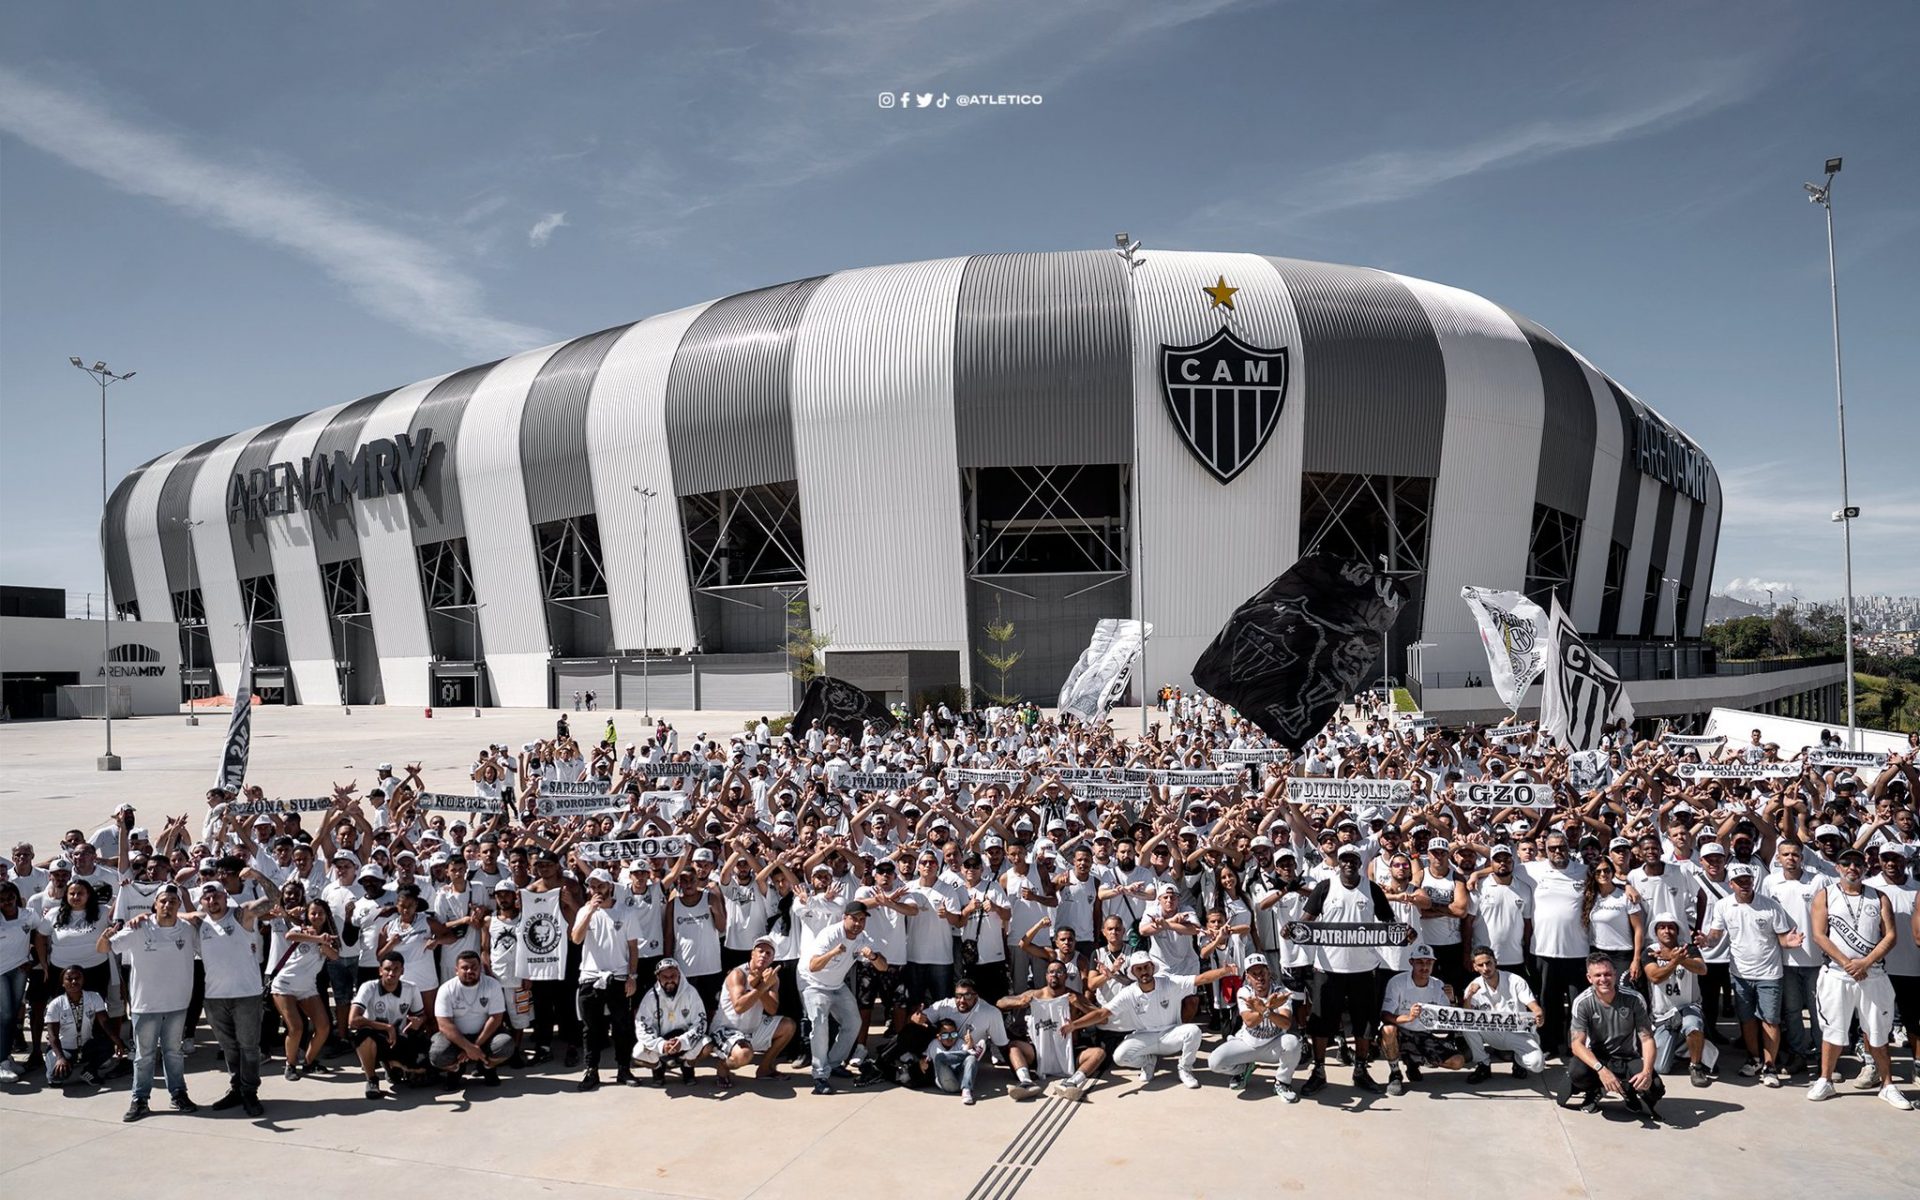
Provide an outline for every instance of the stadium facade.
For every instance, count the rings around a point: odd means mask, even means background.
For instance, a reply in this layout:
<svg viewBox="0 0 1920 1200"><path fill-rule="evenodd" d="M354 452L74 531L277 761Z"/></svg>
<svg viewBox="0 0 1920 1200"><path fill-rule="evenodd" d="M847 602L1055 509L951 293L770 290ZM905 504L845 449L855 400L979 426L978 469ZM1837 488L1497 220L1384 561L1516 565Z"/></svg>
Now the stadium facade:
<svg viewBox="0 0 1920 1200"><path fill-rule="evenodd" d="M1386 560L1413 598L1389 640L1389 667L1446 688L1485 670L1462 584L1559 596L1583 632L1614 652L1699 637L1721 516L1719 479L1699 446L1542 326L1469 292L1383 271L1237 253L1154 252L1133 272L1112 252L988 255L849 270L722 298L168 452L132 471L112 494L103 529L114 601L124 615L183 622L189 675L211 692L231 688L249 621L260 688L295 703L566 705L576 689L636 707L643 667L652 706L785 709L793 696L784 647L801 624L824 634L832 672L900 700L963 684L1001 690L981 651L1020 650L1005 689L1051 698L1100 617L1142 615L1153 624L1148 680L1179 685L1231 609L1315 545ZM1006 643L986 638L988 623L1012 623Z"/></svg>

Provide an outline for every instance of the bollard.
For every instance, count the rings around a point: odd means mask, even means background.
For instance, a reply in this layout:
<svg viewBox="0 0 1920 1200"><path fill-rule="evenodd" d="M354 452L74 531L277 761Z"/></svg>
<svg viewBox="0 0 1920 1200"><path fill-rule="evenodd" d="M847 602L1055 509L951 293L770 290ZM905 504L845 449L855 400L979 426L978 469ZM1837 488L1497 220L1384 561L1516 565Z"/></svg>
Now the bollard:
<svg viewBox="0 0 1920 1200"><path fill-rule="evenodd" d="M425 719L431 719L433 716L433 710L431 706L426 706L424 713Z"/></svg>

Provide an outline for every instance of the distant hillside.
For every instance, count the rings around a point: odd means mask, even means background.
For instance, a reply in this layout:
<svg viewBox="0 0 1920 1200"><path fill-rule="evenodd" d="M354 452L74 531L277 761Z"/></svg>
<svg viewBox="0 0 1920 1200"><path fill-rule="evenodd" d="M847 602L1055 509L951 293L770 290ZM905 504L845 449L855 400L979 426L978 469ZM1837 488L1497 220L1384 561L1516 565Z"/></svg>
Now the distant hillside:
<svg viewBox="0 0 1920 1200"><path fill-rule="evenodd" d="M1752 604L1733 597L1719 594L1712 594L1709 599L1706 611L1706 624L1714 624L1746 616L1766 615L1765 606Z"/></svg>

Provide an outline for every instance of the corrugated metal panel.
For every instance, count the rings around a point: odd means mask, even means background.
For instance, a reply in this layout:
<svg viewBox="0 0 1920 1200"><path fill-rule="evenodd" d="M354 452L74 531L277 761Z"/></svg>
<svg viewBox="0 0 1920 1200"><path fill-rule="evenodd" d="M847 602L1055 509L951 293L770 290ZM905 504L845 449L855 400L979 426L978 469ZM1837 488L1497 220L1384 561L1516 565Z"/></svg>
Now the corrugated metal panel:
<svg viewBox="0 0 1920 1200"><path fill-rule="evenodd" d="M1139 415L1141 485L1135 503L1145 510L1134 526L1145 534L1145 618L1155 626L1142 675L1149 690L1168 683L1189 686L1192 665L1235 607L1287 568L1298 557L1303 437L1315 364L1301 349L1302 339L1287 284L1268 260L1255 255L1188 252L1150 253L1135 275L1133 358L1134 401ZM1190 452L1167 411L1161 392L1162 346L1193 346L1214 336L1226 321L1245 342L1260 348L1288 348L1290 377L1276 430L1260 455L1228 484L1222 485ZM1221 277L1239 289L1232 312L1216 308L1202 290ZM1115 594L1109 616L1129 616L1131 605ZM1212 536L1196 536L1194 514L1203 513ZM1137 533L1134 562L1141 562Z"/></svg>
<svg viewBox="0 0 1920 1200"><path fill-rule="evenodd" d="M352 503L345 502L337 504L327 501L313 509L309 518L317 561L322 564L331 564L358 557L360 552ZM313 454L331 460L336 453L344 453L350 458L358 453L363 444L362 429L367 418L391 392L379 392L344 405L318 438Z"/></svg>
<svg viewBox="0 0 1920 1200"><path fill-rule="evenodd" d="M693 671L685 660L650 662L644 674L638 662L626 660L620 668L618 706L624 710L655 711L692 711L696 709ZM790 702L780 707L780 711L788 711L793 706Z"/></svg>
<svg viewBox="0 0 1920 1200"><path fill-rule="evenodd" d="M545 707L548 702L548 643L540 569L528 513L520 450L522 415L532 381L558 348L558 344L511 357L492 369L467 402L454 459L477 601L482 647L491 680L489 699L504 706Z"/></svg>
<svg viewBox="0 0 1920 1200"><path fill-rule="evenodd" d="M798 328L793 352L792 410L812 628L831 631L835 647L850 650L902 647L966 651L966 595L953 394L955 313L965 259L956 259L856 270L832 275L816 291ZM884 573L886 587L874 587L876 569Z"/></svg>
<svg viewBox="0 0 1920 1200"><path fill-rule="evenodd" d="M1447 405L1446 379L1432 322L1403 281L1381 271L1269 257L1291 293L1301 328L1301 356L1314 359L1311 390L1298 393L1307 400L1303 471L1433 477L1439 475Z"/></svg>
<svg viewBox="0 0 1920 1200"><path fill-rule="evenodd" d="M711 304L687 330L673 363L666 392L666 419L676 495L690 495L795 479L790 373L795 328L808 301L825 277L816 277L727 297Z"/></svg>
<svg viewBox="0 0 1920 1200"><path fill-rule="evenodd" d="M290 670L294 677L294 690L301 703L339 703L339 683L318 558L315 553L311 514L304 505L296 505L291 512L266 519L264 527L271 568L276 580ZM273 459L293 463L297 469L314 453L317 442L332 420L345 408L344 404L299 417L280 437Z"/></svg>
<svg viewBox="0 0 1920 1200"><path fill-rule="evenodd" d="M699 709L704 710L778 712L791 708L791 679L782 671L733 666L709 666L702 664L699 671Z"/></svg>
<svg viewBox="0 0 1920 1200"><path fill-rule="evenodd" d="M427 473L424 486L408 495L407 509L415 547L467 536L457 476L457 447L466 407L473 393L499 361L468 368L443 378L417 406L408 431L417 441L424 430L431 430L433 439L444 444Z"/></svg>
<svg viewBox="0 0 1920 1200"><path fill-rule="evenodd" d="M1678 577L1684 581L1689 593L1689 610L1684 617L1681 637L1695 636L1691 631L1695 623L1695 610L1704 608L1709 594L1696 589L1695 582L1699 574L1700 554L1700 543L1707 516L1707 504L1689 501L1681 557L1681 566Z"/></svg>
<svg viewBox="0 0 1920 1200"><path fill-rule="evenodd" d="M1648 568L1666 577L1675 522L1676 493L1671 488L1661 487L1657 494L1652 532L1648 540ZM1663 593L1664 585L1657 585L1642 610L1639 635L1644 638L1659 636L1661 627L1671 625L1662 615L1667 600ZM1644 597L1647 591L1644 576L1639 581ZM1652 605L1649 612L1646 604Z"/></svg>
<svg viewBox="0 0 1920 1200"><path fill-rule="evenodd" d="M1445 422L1438 477L1435 485L1422 640L1435 644L1423 657L1429 669L1442 673L1483 668L1485 661L1472 615L1459 594L1464 585L1520 590L1524 585L1545 406L1541 375L1527 338L1502 309L1475 294L1425 281L1404 279L1432 323L1444 363ZM1402 646L1389 646L1390 666L1403 670Z"/></svg>
<svg viewBox="0 0 1920 1200"><path fill-rule="evenodd" d="M109 593L113 602L132 601L139 604L138 592L128 549L128 506L142 476L159 458L155 458L138 466L122 479L111 492L101 523L100 536L107 568ZM171 615L155 614L152 620L168 620Z"/></svg>
<svg viewBox="0 0 1920 1200"><path fill-rule="evenodd" d="M197 524L191 530L205 616L219 684L223 690L235 685L239 663L241 630L244 615L232 543L227 531L225 506L228 481L237 458L263 427L256 427L225 439L206 456L188 497L187 513Z"/></svg>
<svg viewBox="0 0 1920 1200"><path fill-rule="evenodd" d="M268 540L267 521L260 516L249 516L242 519L224 521L231 540L238 578L244 579L270 574L273 566ZM301 418L296 415L271 424L261 431L236 459L230 478L247 479L254 470L264 470L272 463L288 460L276 451L283 436Z"/></svg>
<svg viewBox="0 0 1920 1200"><path fill-rule="evenodd" d="M182 522L188 519L195 485L207 458L228 439L223 435L200 444L189 450L177 461L162 487L157 510L157 529L165 569L167 590L171 594L187 590L196 570L189 551L191 532Z"/></svg>
<svg viewBox="0 0 1920 1200"><path fill-rule="evenodd" d="M596 693L597 708L602 711L613 709L615 702L615 678L613 664L605 660L594 660L587 662L571 662L557 661L553 663L553 707L571 710L573 706L572 693L577 690L583 692L590 690Z"/></svg>
<svg viewBox="0 0 1920 1200"><path fill-rule="evenodd" d="M133 583L144 619L158 621L175 621L164 556L161 549L159 514L162 491L180 460L191 449L183 446L153 461L142 473L128 502L123 528Z"/></svg>
<svg viewBox="0 0 1920 1200"><path fill-rule="evenodd" d="M1545 419L1535 494L1536 502L1583 519L1587 516L1589 484L1594 464L1596 414L1591 390L1581 366L1560 340L1542 326L1510 310L1505 310L1529 341L1541 374L1545 400Z"/></svg>
<svg viewBox="0 0 1920 1200"><path fill-rule="evenodd" d="M1670 500L1671 512L1667 520L1668 534L1663 543L1655 543L1662 557L1662 575L1678 579L1684 584L1689 578L1685 565L1687 533L1693 522L1693 512L1698 506L1673 489L1663 489ZM1660 608L1653 632L1655 637L1673 638L1674 593L1663 583Z"/></svg>
<svg viewBox="0 0 1920 1200"><path fill-rule="evenodd" d="M408 496L385 495L356 501L355 518L363 581L367 590L380 673L379 693L387 704L415 707L429 703L431 645L410 517L414 509ZM413 431L417 413L427 397L448 377L443 376L406 385L391 394L367 416L360 432L365 439L388 438ZM452 440L437 426L432 426L434 439L447 438L428 461L425 479L430 488L445 478L447 491L454 492L449 462Z"/></svg>
<svg viewBox="0 0 1920 1200"><path fill-rule="evenodd" d="M1585 520L1582 527L1571 613L1580 632L1599 635L1604 587L1619 490L1620 466L1624 453L1624 431L1618 417L1616 402L1601 373L1577 352L1570 350L1585 380L1594 411L1594 435Z"/></svg>
<svg viewBox="0 0 1920 1200"><path fill-rule="evenodd" d="M522 421L520 447L530 520L535 525L595 512L587 443L586 412L594 379L610 349L632 323L584 336L566 344L550 358L532 385Z"/></svg>
<svg viewBox="0 0 1920 1200"><path fill-rule="evenodd" d="M609 350L594 379L585 416L586 445L616 646L624 648L691 648L697 640L667 435L666 386L674 356L688 328L708 306L703 304L647 319L629 328ZM647 488L659 494L647 502L634 488Z"/></svg>
<svg viewBox="0 0 1920 1200"><path fill-rule="evenodd" d="M1133 446L1125 266L1113 252L1091 251L983 255L968 259L960 286L955 337L953 391L959 467L1130 463Z"/></svg>

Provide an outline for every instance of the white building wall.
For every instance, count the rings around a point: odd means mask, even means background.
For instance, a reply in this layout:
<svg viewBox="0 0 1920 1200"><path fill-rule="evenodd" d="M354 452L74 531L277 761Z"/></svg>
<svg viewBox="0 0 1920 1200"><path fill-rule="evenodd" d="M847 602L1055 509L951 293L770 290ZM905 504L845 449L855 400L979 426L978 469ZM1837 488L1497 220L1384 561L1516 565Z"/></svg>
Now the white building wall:
<svg viewBox="0 0 1920 1200"><path fill-rule="evenodd" d="M1626 451L1618 407L1601 374L1576 351L1575 356L1592 392L1595 409L1595 455L1576 568L1574 604L1571 610L1577 629L1590 632L1597 630L1603 599L1607 564L1610 553L1622 458Z"/></svg>
<svg viewBox="0 0 1920 1200"><path fill-rule="evenodd" d="M221 689L230 695L239 684L238 675L244 616L225 504L228 484L239 455L265 426L259 426L229 437L208 455L194 481L188 508L190 518L198 523L191 531L211 647Z"/></svg>
<svg viewBox="0 0 1920 1200"><path fill-rule="evenodd" d="M1435 644L1423 654L1423 669L1439 672L1482 671L1487 663L1471 612L1459 594L1468 585L1520 591L1524 586L1546 402L1538 363L1524 334L1499 307L1474 294L1426 281L1396 275L1414 294L1431 322L1440 345L1446 377L1446 404L1439 476L1435 482L1423 640ZM1404 661L1401 647L1389 647L1389 658L1396 664Z"/></svg>
<svg viewBox="0 0 1920 1200"><path fill-rule="evenodd" d="M1145 564L1145 619L1154 626L1139 678L1147 692L1169 683L1190 687L1192 666L1232 612L1298 558L1302 456L1307 371L1296 314L1287 286L1269 262L1257 255L1157 251L1135 272L1132 310L1134 398L1141 480L1136 502L1144 511L1134 523L1134 562ZM1217 334L1224 320L1242 340L1261 348L1289 348L1289 378L1282 412L1268 445L1232 483L1223 486L1194 458L1167 414L1161 388L1161 347L1195 345ZM1203 289L1220 278L1240 289L1232 312L1215 307Z"/></svg>
<svg viewBox="0 0 1920 1200"><path fill-rule="evenodd" d="M796 332L791 389L799 499L804 529L812 628L831 635L835 651L920 649L958 651L963 682L971 679L966 622L967 592L953 393L954 340L963 258L845 271L828 278L812 296Z"/></svg>
<svg viewBox="0 0 1920 1200"><path fill-rule="evenodd" d="M319 568L314 548L310 514L304 505L296 504L292 513L267 517L264 521L284 625L289 669L293 677L295 695L302 704L339 704L340 692ZM274 450L273 460L299 465L311 454L322 432L344 404L307 415L287 430Z"/></svg>
<svg viewBox="0 0 1920 1200"><path fill-rule="evenodd" d="M405 495L355 498L354 505L363 580L367 590L381 677L381 695L387 705L425 707L430 701L429 664L432 652L426 611ZM446 377L442 375L402 387L385 398L368 416L362 428L363 444L407 432L420 402ZM445 458L433 469L444 469Z"/></svg>
<svg viewBox="0 0 1920 1200"><path fill-rule="evenodd" d="M471 396L461 421L456 464L476 594L483 652L492 684L489 701L508 707L546 707L548 703L548 664L550 656L539 565L526 496L520 449L522 414L533 379L562 342L507 359L492 370Z"/></svg>
<svg viewBox="0 0 1920 1200"><path fill-rule="evenodd" d="M151 619L171 620L175 617L161 547L158 523L158 508L161 491L173 468L191 447L182 447L156 460L136 483L127 503L124 535L135 586L135 595L142 615Z"/></svg>
<svg viewBox="0 0 1920 1200"><path fill-rule="evenodd" d="M615 642L620 648L692 648L697 635L678 505L667 446L665 412L666 384L675 353L686 330L709 305L704 303L642 321L624 333L606 355L595 378L586 411L586 442ZM658 493L649 503L634 488L646 487Z"/></svg>

